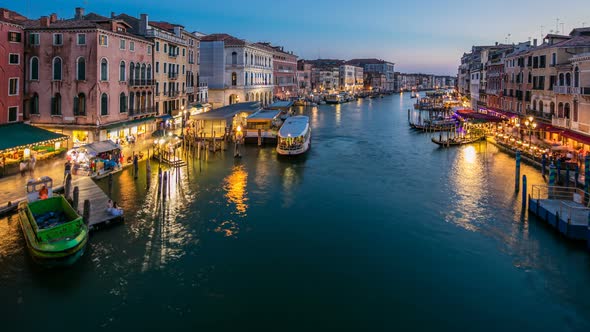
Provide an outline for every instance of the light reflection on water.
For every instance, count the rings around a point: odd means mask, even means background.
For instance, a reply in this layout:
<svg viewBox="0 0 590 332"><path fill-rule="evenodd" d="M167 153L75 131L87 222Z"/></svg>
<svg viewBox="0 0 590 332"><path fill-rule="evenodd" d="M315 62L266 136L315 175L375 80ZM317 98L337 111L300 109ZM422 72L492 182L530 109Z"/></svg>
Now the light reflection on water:
<svg viewBox="0 0 590 332"><path fill-rule="evenodd" d="M233 166L232 172L224 180L223 188L225 192L225 197L227 200L227 206L232 206L236 210L231 212L230 219L222 221L214 231L222 233L227 237L235 237L238 233L240 229L239 222L233 218L241 218L246 217L248 206L247 187L248 173L243 165Z"/></svg>

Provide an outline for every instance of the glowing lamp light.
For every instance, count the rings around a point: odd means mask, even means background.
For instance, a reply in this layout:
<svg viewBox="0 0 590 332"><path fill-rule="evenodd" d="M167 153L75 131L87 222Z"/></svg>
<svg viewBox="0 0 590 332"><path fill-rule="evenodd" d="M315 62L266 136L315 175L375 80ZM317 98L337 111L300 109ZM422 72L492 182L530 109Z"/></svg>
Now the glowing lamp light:
<svg viewBox="0 0 590 332"><path fill-rule="evenodd" d="M25 148L27 149L24 149L24 158L29 158L31 154L31 150L29 148Z"/></svg>
<svg viewBox="0 0 590 332"><path fill-rule="evenodd" d="M55 150L59 150L61 147L61 142L56 142L55 145Z"/></svg>
<svg viewBox="0 0 590 332"><path fill-rule="evenodd" d="M237 130L239 132L243 131L242 130L241 125L238 125Z"/></svg>

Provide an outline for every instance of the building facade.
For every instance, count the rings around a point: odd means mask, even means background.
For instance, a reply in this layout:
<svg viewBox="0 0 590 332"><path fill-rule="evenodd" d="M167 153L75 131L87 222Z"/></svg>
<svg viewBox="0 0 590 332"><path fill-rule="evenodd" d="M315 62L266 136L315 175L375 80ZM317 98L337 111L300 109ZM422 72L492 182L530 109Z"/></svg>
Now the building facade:
<svg viewBox="0 0 590 332"><path fill-rule="evenodd" d="M304 60L298 60L297 67L298 96L306 96L312 93L312 84L311 79L313 66L309 63Z"/></svg>
<svg viewBox="0 0 590 332"><path fill-rule="evenodd" d="M154 129L150 116L154 114L152 82L152 59L153 45L150 41L129 32L130 26L122 20L108 18L92 13L85 16L83 8L76 8L75 18L58 20L55 14L29 22L26 28L27 72L27 114L33 124L56 131L60 131L71 137L74 146L109 139L115 140L119 139L124 140L130 135L140 137ZM131 125L129 120L135 120Z"/></svg>
<svg viewBox="0 0 590 332"><path fill-rule="evenodd" d="M285 100L298 95L297 68L297 56L290 52L286 52L282 46L273 46L268 43L262 43L262 45L269 47L273 54L274 93L274 97Z"/></svg>
<svg viewBox="0 0 590 332"><path fill-rule="evenodd" d="M200 65L201 77L207 80L209 91L209 102L215 108L245 101L259 101L264 105L271 103L274 95L273 52L261 45L245 41L226 34L212 34L202 38L200 44Z"/></svg>
<svg viewBox="0 0 590 332"><path fill-rule="evenodd" d="M396 87L395 64L381 59L370 58L368 59L354 59L347 62L347 64L363 68L365 76L369 73L379 73L385 75L385 83L381 86L372 86L374 90L386 92L395 91ZM376 77L376 75L371 75L371 78Z"/></svg>
<svg viewBox="0 0 590 332"><path fill-rule="evenodd" d="M25 33L22 24L27 18L17 13L6 9L0 8L0 71L2 75L0 82L0 124L22 121L24 112L23 107L23 102L25 78L25 61L24 57L25 37Z"/></svg>

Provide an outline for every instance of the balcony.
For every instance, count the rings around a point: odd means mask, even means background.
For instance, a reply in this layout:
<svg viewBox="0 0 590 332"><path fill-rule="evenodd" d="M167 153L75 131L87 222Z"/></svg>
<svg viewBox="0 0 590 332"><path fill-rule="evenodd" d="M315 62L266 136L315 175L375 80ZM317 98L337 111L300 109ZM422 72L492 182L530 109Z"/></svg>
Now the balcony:
<svg viewBox="0 0 590 332"><path fill-rule="evenodd" d="M553 92L557 94L580 94L580 90L582 90L578 87L562 86L557 86L556 84L553 88Z"/></svg>
<svg viewBox="0 0 590 332"><path fill-rule="evenodd" d="M194 87L187 87L186 86L185 91L187 94L191 94L194 93Z"/></svg>
<svg viewBox="0 0 590 332"><path fill-rule="evenodd" d="M129 81L129 85L135 87L147 86L151 86L154 85L154 80L150 79L130 79Z"/></svg>
<svg viewBox="0 0 590 332"><path fill-rule="evenodd" d="M244 65L242 64L226 64L225 68L228 69L243 69L244 67Z"/></svg>
<svg viewBox="0 0 590 332"><path fill-rule="evenodd" d="M172 72L170 73L168 73L168 78L171 80L177 80L178 78L178 73Z"/></svg>
<svg viewBox="0 0 590 332"><path fill-rule="evenodd" d="M545 121L550 121L551 119L551 115L552 114L539 111L533 110L529 108L526 111L526 115L531 115L540 120Z"/></svg>
<svg viewBox="0 0 590 332"><path fill-rule="evenodd" d="M165 95L165 96L173 98L174 97L176 97L180 95L180 91L169 91L163 95Z"/></svg>
<svg viewBox="0 0 590 332"><path fill-rule="evenodd" d="M552 125L556 127L565 128L570 128L570 120L566 118L558 118L554 117L553 119L552 117Z"/></svg>
<svg viewBox="0 0 590 332"><path fill-rule="evenodd" d="M187 41L170 33L165 32L152 28L147 30L147 37L151 37L156 38L163 39L169 42L171 42L177 44L186 46L187 45Z"/></svg>
<svg viewBox="0 0 590 332"><path fill-rule="evenodd" d="M176 57L177 59L178 54L174 53L168 53L168 57L171 58L175 59Z"/></svg>
<svg viewBox="0 0 590 332"><path fill-rule="evenodd" d="M143 115L149 115L155 113L156 113L156 109L153 107L148 107L150 108L131 109L128 110L128 115L129 117L133 117Z"/></svg>

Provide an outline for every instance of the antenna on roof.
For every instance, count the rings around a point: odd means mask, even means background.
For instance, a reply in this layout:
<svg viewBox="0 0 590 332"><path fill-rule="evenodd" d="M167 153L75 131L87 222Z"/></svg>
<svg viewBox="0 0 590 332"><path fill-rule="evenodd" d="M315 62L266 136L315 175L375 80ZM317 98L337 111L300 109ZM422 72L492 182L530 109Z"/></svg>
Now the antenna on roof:
<svg viewBox="0 0 590 332"><path fill-rule="evenodd" d="M564 33L565 33L565 23L560 23L561 27L561 32Z"/></svg>
<svg viewBox="0 0 590 332"><path fill-rule="evenodd" d="M559 34L560 30L559 32L559 21L560 21L558 17L556 20L556 29L555 33L558 34Z"/></svg>

